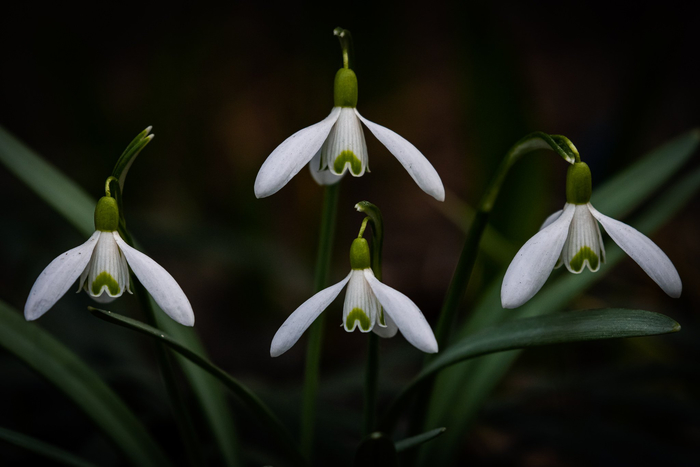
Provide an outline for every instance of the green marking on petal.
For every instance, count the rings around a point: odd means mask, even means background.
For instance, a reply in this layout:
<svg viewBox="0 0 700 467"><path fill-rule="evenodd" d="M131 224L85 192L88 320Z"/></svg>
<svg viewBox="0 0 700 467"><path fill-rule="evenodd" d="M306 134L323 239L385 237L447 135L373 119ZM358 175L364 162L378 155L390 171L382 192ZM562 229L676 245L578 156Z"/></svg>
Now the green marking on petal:
<svg viewBox="0 0 700 467"><path fill-rule="evenodd" d="M379 317L379 324L382 326L386 326L384 312L383 308L380 308Z"/></svg>
<svg viewBox="0 0 700 467"><path fill-rule="evenodd" d="M366 332L370 330L371 326L370 320L366 313L360 308L353 308L351 312L348 315L346 321L346 329L352 329L355 321L358 321L361 329Z"/></svg>
<svg viewBox="0 0 700 467"><path fill-rule="evenodd" d="M599 258L597 254L588 246L583 246L579 251L572 259L569 264L570 264L572 270L579 273L583 269L585 260L588 260L589 268L593 270L597 269L599 264Z"/></svg>
<svg viewBox="0 0 700 467"><path fill-rule="evenodd" d="M103 286L107 286L109 293L114 296L120 293L120 288L116 280L107 272L103 271L96 277L92 284L92 295L99 295L103 287Z"/></svg>
<svg viewBox="0 0 700 467"><path fill-rule="evenodd" d="M343 150L336 158L334 162L334 168L335 172L339 174L342 173L346 163L350 163L350 170L353 175L358 176L362 173L362 162L352 151L348 150Z"/></svg>

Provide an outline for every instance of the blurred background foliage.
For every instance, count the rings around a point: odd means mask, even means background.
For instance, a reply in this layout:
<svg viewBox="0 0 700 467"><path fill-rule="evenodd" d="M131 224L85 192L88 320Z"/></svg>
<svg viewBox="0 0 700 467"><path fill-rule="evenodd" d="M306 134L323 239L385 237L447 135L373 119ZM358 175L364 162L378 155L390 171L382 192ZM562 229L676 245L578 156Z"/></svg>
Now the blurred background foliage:
<svg viewBox="0 0 700 467"><path fill-rule="evenodd" d="M505 151L524 134L537 130L569 136L593 170L594 188L656 146L698 125L700 76L693 10L671 2L630 7L603 2L450 2L436 1L325 5L302 2L231 2L225 7L98 4L85 9L12 5L0 16L0 46L4 59L0 90L0 123L98 199L116 158L138 132L152 124L156 137L131 170L125 188L125 210L130 229L149 254L176 277L194 306L197 330L213 361L258 391L292 428L296 427L303 366L304 344L273 360L268 347L278 325L311 294L322 190L305 169L275 196L259 201L253 195L254 176L267 155L290 134L325 117L331 108L333 76L342 63L333 27L346 27L354 34L360 94L358 109L369 119L394 130L415 144L437 168L448 191L444 206L421 192L395 159L366 131L372 173L342 183L331 281L339 280L348 268L347 251L362 218L352 207L365 198L382 208L385 224L384 281L410 296L434 325L465 235L452 220L459 212L458 199L474 205ZM449 457L453 464L538 466L631 465L650 460L665 465L694 465L700 436L698 281L700 252L697 196L653 238L674 262L685 284L682 298L670 300L629 258L566 308L630 307L664 312L680 322L684 330L672 336L528 349L512 368ZM182 447L154 364L151 341L95 319L86 310L88 296L69 293L38 324L80 355L119 393L176 460ZM3 167L0 171L0 197L5 200L0 221L0 297L20 310L36 277L54 257L85 239ZM84 415L55 390L8 354L0 351L0 426L42 439L107 467L125 462ZM563 205L565 164L544 153L527 157L512 171L494 212L491 225L503 237L503 258L484 255L477 264L460 319L468 315L476 300L548 214ZM359 437L365 337L339 331L341 301L328 310L319 407L319 465L348 465ZM381 342L380 405L394 395L419 367L422 356L401 338ZM232 403L244 444L263 462L269 439ZM0 443L3 465L27 461L32 454ZM126 296L110 309L140 318L135 299Z"/></svg>

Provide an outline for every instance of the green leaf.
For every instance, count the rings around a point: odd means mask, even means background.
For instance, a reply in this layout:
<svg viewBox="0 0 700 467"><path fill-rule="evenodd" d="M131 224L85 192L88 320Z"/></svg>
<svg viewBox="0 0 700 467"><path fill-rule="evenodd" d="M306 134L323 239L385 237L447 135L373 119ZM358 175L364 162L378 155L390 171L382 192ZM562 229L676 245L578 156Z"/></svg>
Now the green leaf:
<svg viewBox="0 0 700 467"><path fill-rule="evenodd" d="M488 356L453 367L441 374L431 398L428 425L444 425L450 427L449 433L424 451L425 457L440 462L449 463L450 456L457 450L478 409L521 352L513 351ZM591 202L599 211L614 218L619 218L636 208L689 160L697 148L700 137L697 130L693 130L654 150L628 169L594 190ZM628 257L615 245L610 242L606 245L607 261L597 273L576 275L555 271L545 287L529 302L516 310L503 310L500 303L501 274L492 284L456 334L457 338L473 333L484 327L516 318L539 315L559 310L594 283L602 279L621 261ZM656 198L653 204L644 209L640 218L630 224L648 236L666 223L700 188L700 169L695 169ZM627 193L636 193L632 199Z"/></svg>
<svg viewBox="0 0 700 467"><path fill-rule="evenodd" d="M0 345L21 360L60 390L78 406L107 436L113 440L131 464L142 466L169 465L166 457L141 423L115 393L88 367L72 352L35 324L26 322L21 314L0 300Z"/></svg>
<svg viewBox="0 0 700 467"><path fill-rule="evenodd" d="M7 429L0 427L0 439L9 443L27 450L39 455L45 458L64 465L75 467L96 467L95 464L89 462L64 450L29 436Z"/></svg>
<svg viewBox="0 0 700 467"><path fill-rule="evenodd" d="M255 414L257 418L271 433L290 456L295 465L305 466L306 462L290 434L268 407L251 391L244 385L207 359L188 348L160 330L139 321L104 310L88 307L94 315L109 322L131 329L155 339L166 345L214 377L225 386L250 410Z"/></svg>
<svg viewBox="0 0 700 467"><path fill-rule="evenodd" d="M467 336L451 345L428 364L402 392L392 404L380 424L382 428L387 429L391 427L399 414L399 410L408 402L410 396L419 388L421 383L428 380L431 376L448 367L469 359L492 353L538 346L575 342L630 337L637 337L664 334L679 331L681 326L670 318L662 314L641 310L611 309L566 312L509 321L502 324L486 328L472 335Z"/></svg>
<svg viewBox="0 0 700 467"><path fill-rule="evenodd" d="M86 238L94 232L94 222L93 218L96 199L91 197L73 181L22 143L0 126L0 161L23 182L66 219ZM222 388L204 371L181 358L178 359L184 374L191 385L197 399L202 408L203 414L229 467L238 466L236 451L237 437ZM159 327L185 345L203 355L205 351L195 331L175 323L156 306L155 307ZM135 147L140 151L143 147L133 143L123 153L132 155ZM141 139L144 145L142 132L134 141ZM123 176L127 166L119 174ZM119 170L115 166L115 174Z"/></svg>
<svg viewBox="0 0 700 467"><path fill-rule="evenodd" d="M431 440L436 438L441 435L446 431L446 427L440 427L412 437L407 438L401 441L395 443L396 451L401 452L417 447Z"/></svg>
<svg viewBox="0 0 700 467"><path fill-rule="evenodd" d="M87 237L95 231L93 216L97 198L91 197L81 188L57 169L23 144L0 125L0 161L33 191Z"/></svg>

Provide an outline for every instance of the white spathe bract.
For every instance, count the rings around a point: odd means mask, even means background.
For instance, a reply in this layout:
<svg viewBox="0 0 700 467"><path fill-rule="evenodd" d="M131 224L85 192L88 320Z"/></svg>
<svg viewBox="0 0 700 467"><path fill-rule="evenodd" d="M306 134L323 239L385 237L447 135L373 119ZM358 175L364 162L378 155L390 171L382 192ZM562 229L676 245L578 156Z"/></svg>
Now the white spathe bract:
<svg viewBox="0 0 700 467"><path fill-rule="evenodd" d="M418 307L408 297L377 280L370 268L354 269L342 281L319 292L306 301L291 314L278 330L272 341L270 353L273 358L281 355L294 345L305 331L339 294L344 287L348 286L345 299L343 314L343 327L350 332L357 328L362 332L374 332L382 337L393 337L399 330L411 344L420 350L429 353L437 353L438 344L429 325Z"/></svg>
<svg viewBox="0 0 700 467"><path fill-rule="evenodd" d="M254 189L257 198L267 197L277 192L307 163L316 182L323 185L335 183L348 171L354 176L359 177L369 170L367 149L361 122L376 136L399 161L422 190L440 201L444 201L445 191L441 180L434 168L421 152L408 141L394 132L362 117L354 107L334 107L329 116L321 122L301 130L288 138L273 151L263 164L256 178Z"/></svg>
<svg viewBox="0 0 700 467"><path fill-rule="evenodd" d="M179 323L189 326L194 325L194 316L192 308L182 289L167 271L150 258L126 244L117 232L96 231L85 243L60 255L47 266L37 279L31 290L25 306L24 314L27 320L35 320L49 310L66 292L75 281L79 278L79 292L82 288L93 298L100 303L107 303L122 295L125 290L131 293L129 282L129 267L165 313Z"/></svg>
<svg viewBox="0 0 700 467"><path fill-rule="evenodd" d="M601 233L596 220L602 224L608 234L669 296L676 298L680 296L682 289L681 279L671 261L663 251L647 237L632 227L602 214L590 204L574 204L566 203L563 210L555 213L547 218L538 233L529 240L518 252L506 272L501 289L501 299L503 308L515 308L521 306L536 294L544 284L554 268L563 265L572 273L581 273L586 266L594 273L606 259Z"/></svg>

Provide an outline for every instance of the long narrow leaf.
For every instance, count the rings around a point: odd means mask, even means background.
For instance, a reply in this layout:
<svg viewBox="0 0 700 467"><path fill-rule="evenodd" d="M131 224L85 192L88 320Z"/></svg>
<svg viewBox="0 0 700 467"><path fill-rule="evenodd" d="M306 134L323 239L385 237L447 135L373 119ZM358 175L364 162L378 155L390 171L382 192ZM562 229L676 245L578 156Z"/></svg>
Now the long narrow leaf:
<svg viewBox="0 0 700 467"><path fill-rule="evenodd" d="M478 409L518 356L520 350L483 357L477 360L461 364L442 373L432 397L430 413L427 423L449 426L449 432L424 452L425 457L445 463L459 446L465 432L471 424ZM592 202L600 211L617 218L639 206L642 200L649 197L655 188L665 183L675 172L667 171L666 163L677 171L692 156L698 145L698 131L692 131L651 152L627 171L594 190ZM468 320L455 335L463 337L484 327L510 319L552 312L562 308L574 297L604 277L618 263L626 257L617 246L607 243L607 261L597 273L580 275L562 274L553 279L527 304L516 310L503 310L500 306L500 287L501 277L490 287ZM648 236L665 223L700 189L700 170L696 169L656 199L632 225ZM639 166L645 167L644 183L638 183L641 176ZM633 199L626 195L633 191L639 199ZM629 177L626 173L634 173L636 177Z"/></svg>
<svg viewBox="0 0 700 467"><path fill-rule="evenodd" d="M94 224L93 217L96 199L91 197L79 186L59 170L47 162L0 126L0 162L3 164L49 205L62 215L86 237L94 233ZM229 467L237 466L237 436L223 390L210 375L178 356L178 361L195 394L220 449ZM194 329L181 326L169 319L154 303L159 327L185 345L203 355L205 351Z"/></svg>
<svg viewBox="0 0 700 467"><path fill-rule="evenodd" d="M465 360L493 353L516 349L555 344L617 338L649 336L680 331L680 325L670 318L662 314L641 310L611 309L558 313L515 320L484 329L453 344L431 361L405 389L390 407L380 426L384 429L389 429L410 397L424 381L441 370Z"/></svg>
<svg viewBox="0 0 700 467"><path fill-rule="evenodd" d="M193 351L160 330L130 318L92 307L87 308L96 316L107 321L133 330L146 335L166 345L214 377L231 391L247 408L253 412L270 433L274 435L290 457L295 465L305 466L306 462L292 437L278 419L258 397L244 385L207 359Z"/></svg>
<svg viewBox="0 0 700 467"><path fill-rule="evenodd" d="M88 417L113 440L131 464L142 466L169 465L166 457L141 423L115 393L88 367L71 351L34 323L27 323L20 313L0 300L0 345L21 360L60 390L83 410Z"/></svg>
<svg viewBox="0 0 700 467"><path fill-rule="evenodd" d="M61 464L74 467L96 467L95 464L89 462L69 452L29 436L4 428L0 428L0 439L6 442L14 445Z"/></svg>

